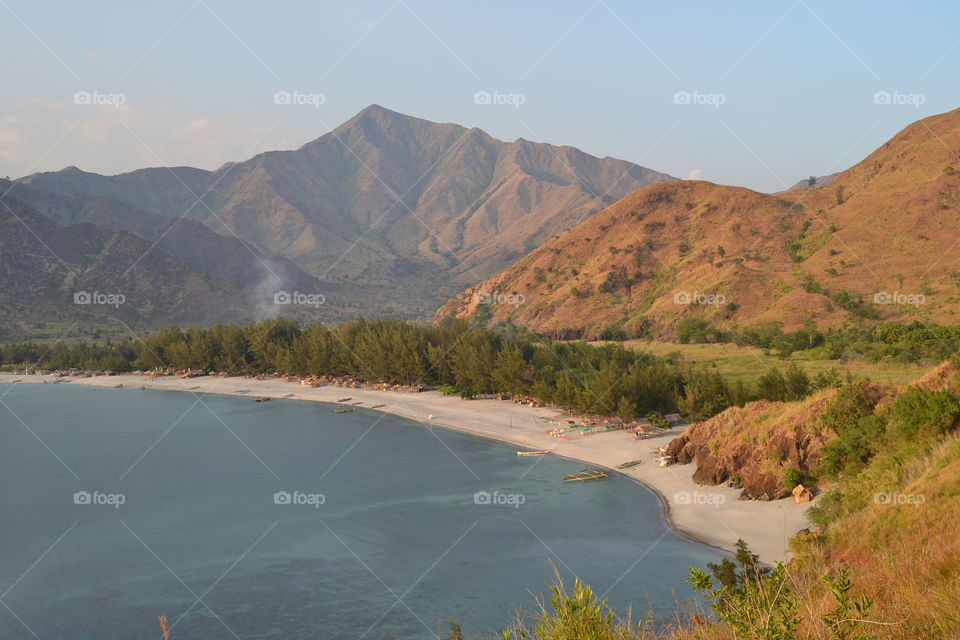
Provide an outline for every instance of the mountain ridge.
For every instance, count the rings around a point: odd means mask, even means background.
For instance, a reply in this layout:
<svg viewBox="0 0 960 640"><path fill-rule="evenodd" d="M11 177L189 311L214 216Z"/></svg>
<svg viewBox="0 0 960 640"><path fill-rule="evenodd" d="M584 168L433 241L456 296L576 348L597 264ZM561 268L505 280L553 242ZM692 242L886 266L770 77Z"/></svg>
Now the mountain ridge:
<svg viewBox="0 0 960 640"><path fill-rule="evenodd" d="M673 177L621 160L595 157L578 150L522 140L503 142L481 130L407 116L373 104L333 130L293 150L268 152L209 171L187 167L153 167L107 177L74 169L32 174L16 183L79 197L108 197L149 214L204 223L219 235L235 235L262 255L286 257L310 275L326 282L407 290L406 301L399 300L400 311L426 318L447 296L501 270L555 234L577 224L637 187Z"/></svg>
<svg viewBox="0 0 960 640"><path fill-rule="evenodd" d="M688 319L733 331L745 323L780 322L787 330L811 321L828 328L881 320L955 322L960 308L960 263L949 249L960 233L960 165L952 149L960 146L960 109L914 122L854 166L833 178L829 185L811 190L802 186L776 194L762 194L748 189L685 180L646 185L574 228L549 241L501 273L461 293L437 309L435 322L447 317L476 317L491 323L510 321L560 337L598 337L623 333L629 337L676 338L679 323ZM493 294L523 296L523 305L488 304ZM772 210L781 213L773 222L764 215Z"/></svg>

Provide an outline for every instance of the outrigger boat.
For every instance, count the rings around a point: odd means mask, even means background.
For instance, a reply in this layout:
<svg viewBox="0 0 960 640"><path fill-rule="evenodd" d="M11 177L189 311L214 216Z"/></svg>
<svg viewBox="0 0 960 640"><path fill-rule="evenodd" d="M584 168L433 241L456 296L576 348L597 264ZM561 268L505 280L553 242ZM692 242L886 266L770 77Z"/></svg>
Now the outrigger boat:
<svg viewBox="0 0 960 640"><path fill-rule="evenodd" d="M519 450L515 452L519 456L536 456L545 455L551 452L547 450L521 451Z"/></svg>
<svg viewBox="0 0 960 640"><path fill-rule="evenodd" d="M608 477L608 473L600 469L586 469L577 473L568 475L563 478L564 482L571 482L604 479Z"/></svg>
<svg viewBox="0 0 960 640"><path fill-rule="evenodd" d="M266 402L270 401L271 397L266 397L260 396L255 398L255 402L259 403Z"/></svg>
<svg viewBox="0 0 960 640"><path fill-rule="evenodd" d="M348 413L354 411L354 409L352 408L337 408L339 409L335 409L335 413Z"/></svg>
<svg viewBox="0 0 960 640"><path fill-rule="evenodd" d="M633 461L625 462L616 466L619 469L625 469L633 467L638 465L642 463L642 460L635 460Z"/></svg>

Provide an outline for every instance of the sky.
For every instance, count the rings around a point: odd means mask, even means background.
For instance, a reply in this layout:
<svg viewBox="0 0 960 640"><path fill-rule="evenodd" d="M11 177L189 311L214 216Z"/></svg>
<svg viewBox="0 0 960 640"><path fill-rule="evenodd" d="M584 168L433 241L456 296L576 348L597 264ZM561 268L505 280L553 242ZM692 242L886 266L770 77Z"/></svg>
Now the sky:
<svg viewBox="0 0 960 640"><path fill-rule="evenodd" d="M148 166L187 165L210 169L269 150L295 148L326 133L373 103L413 116L481 128L496 137L574 146L594 155L622 158L669 174L777 192L810 175L824 175L852 166L912 121L960 107L960 3L795 0L642 2L628 0L452 2L448 0L353 0L346 2L171 0L160 3L139 2L0 0L1 49L5 63L0 71L0 176L15 177L72 166L108 175Z"/></svg>

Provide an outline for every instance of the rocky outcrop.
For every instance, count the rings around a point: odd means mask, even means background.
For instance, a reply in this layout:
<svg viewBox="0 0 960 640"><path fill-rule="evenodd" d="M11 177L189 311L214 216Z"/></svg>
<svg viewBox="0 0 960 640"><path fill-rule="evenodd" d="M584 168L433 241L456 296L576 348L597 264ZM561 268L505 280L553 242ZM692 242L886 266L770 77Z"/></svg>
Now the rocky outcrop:
<svg viewBox="0 0 960 640"><path fill-rule="evenodd" d="M750 403L743 407L733 407L704 422L692 426L668 445L667 454L674 456L678 464L693 464L696 468L692 479L699 485L715 485L732 483L742 489L741 499L773 500L788 497L790 490L785 481L785 474L790 468L806 474L818 463L820 449L833 435L819 425L819 417L833 391L828 391L801 402L781 403L762 401Z"/></svg>

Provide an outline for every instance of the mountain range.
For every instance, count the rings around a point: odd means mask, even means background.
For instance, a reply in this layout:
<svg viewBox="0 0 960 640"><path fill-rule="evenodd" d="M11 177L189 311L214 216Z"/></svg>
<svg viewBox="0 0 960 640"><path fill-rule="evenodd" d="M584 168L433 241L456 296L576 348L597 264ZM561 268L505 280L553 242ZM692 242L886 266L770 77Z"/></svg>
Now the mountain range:
<svg viewBox="0 0 960 640"><path fill-rule="evenodd" d="M676 339L679 324L686 319L730 329L767 321L781 323L787 330L811 321L826 328L888 320L956 323L960 304L960 165L960 109L914 122L856 165L813 189L804 185L773 195L700 181L670 181L643 187L572 229L553 238L505 271L461 293L438 310L436 321L452 316L474 317L489 323L509 321L559 337L599 337L612 334L663 339Z"/></svg>
<svg viewBox="0 0 960 640"><path fill-rule="evenodd" d="M218 307L223 320L243 320L256 316L258 308L271 302L262 293L280 290L319 293L326 299L322 308L299 310L306 319L333 321L364 314L428 318L438 305L461 289L496 274L556 234L574 226L641 186L673 178L622 160L593 157L576 149L522 140L500 142L479 129L431 122L372 105L339 127L296 150L269 152L210 171L187 167L146 168L109 177L72 168L26 176L3 188L5 200L15 200L59 226L89 224L103 231L122 231L147 241L147 247L196 275L230 283L246 296L240 307ZM194 308L196 321L211 317L217 309ZM153 315L159 324L182 316L176 313ZM17 260L15 247L7 246L2 262Z"/></svg>

